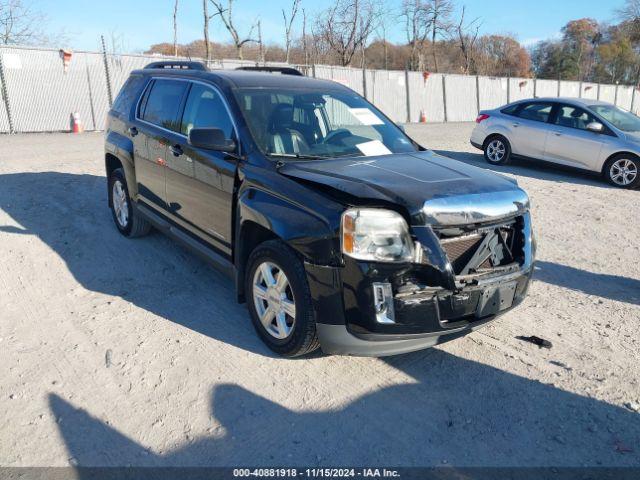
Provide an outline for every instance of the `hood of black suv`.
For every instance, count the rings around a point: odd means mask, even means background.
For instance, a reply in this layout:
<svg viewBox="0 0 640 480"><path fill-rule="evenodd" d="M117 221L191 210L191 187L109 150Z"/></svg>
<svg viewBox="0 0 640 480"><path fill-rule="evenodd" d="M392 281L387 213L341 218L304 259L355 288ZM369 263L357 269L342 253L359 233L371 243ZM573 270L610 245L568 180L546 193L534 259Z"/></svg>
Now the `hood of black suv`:
<svg viewBox="0 0 640 480"><path fill-rule="evenodd" d="M288 162L279 170L281 174L291 177L323 185L357 198L390 202L404 207L412 216L420 214L426 201L462 196L482 200L483 194L494 194L500 192L521 192L515 181L504 176L438 155L430 151L369 157L356 157Z"/></svg>

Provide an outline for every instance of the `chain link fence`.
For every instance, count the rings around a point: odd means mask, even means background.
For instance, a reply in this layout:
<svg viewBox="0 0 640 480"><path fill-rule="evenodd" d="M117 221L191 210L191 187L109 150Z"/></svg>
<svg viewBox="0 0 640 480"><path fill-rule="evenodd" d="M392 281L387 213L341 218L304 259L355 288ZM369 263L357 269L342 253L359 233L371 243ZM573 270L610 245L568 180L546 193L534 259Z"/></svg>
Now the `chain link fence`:
<svg viewBox="0 0 640 480"><path fill-rule="evenodd" d="M144 68L148 63L159 60L186 59L153 55L111 54L96 52L74 52L67 67L59 50L27 47L13 47L1 46L0 51L0 133L70 131L72 114L78 114L86 130L104 131L106 118L110 105L132 70ZM417 72L376 70L320 65L298 66L306 75L338 82L363 95L394 121L404 123L422 122L473 121L480 110L493 108L520 99L538 97L570 96L604 100L637 114L640 108L637 89L629 86L597 84L581 82L519 78L504 78L442 74L425 74ZM208 63L210 69L233 69L243 66L254 66L255 62L234 60L215 60Z"/></svg>

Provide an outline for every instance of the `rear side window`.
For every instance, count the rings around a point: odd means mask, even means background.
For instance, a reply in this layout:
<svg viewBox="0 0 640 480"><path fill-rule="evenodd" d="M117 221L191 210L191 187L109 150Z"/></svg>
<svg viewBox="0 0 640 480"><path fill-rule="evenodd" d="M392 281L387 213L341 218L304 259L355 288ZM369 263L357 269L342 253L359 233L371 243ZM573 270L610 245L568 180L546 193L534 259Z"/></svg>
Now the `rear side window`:
<svg viewBox="0 0 640 480"><path fill-rule="evenodd" d="M233 138L233 125L226 108L219 94L212 88L199 84L193 84L187 100L182 120L181 134L188 135L191 128L216 128L222 130L225 134L225 138Z"/></svg>
<svg viewBox="0 0 640 480"><path fill-rule="evenodd" d="M542 122L546 123L549 119L553 105L550 103L529 103L520 109L517 115L519 118L536 121Z"/></svg>
<svg viewBox="0 0 640 480"><path fill-rule="evenodd" d="M131 110L132 106L135 101L144 81L142 76L137 75L129 77L121 89L114 102L112 108L112 110L120 114L128 117Z"/></svg>
<svg viewBox="0 0 640 480"><path fill-rule="evenodd" d="M149 93L141 118L145 121L172 131L180 132L180 123L178 116L182 100L189 83L183 81L167 80L155 80Z"/></svg>

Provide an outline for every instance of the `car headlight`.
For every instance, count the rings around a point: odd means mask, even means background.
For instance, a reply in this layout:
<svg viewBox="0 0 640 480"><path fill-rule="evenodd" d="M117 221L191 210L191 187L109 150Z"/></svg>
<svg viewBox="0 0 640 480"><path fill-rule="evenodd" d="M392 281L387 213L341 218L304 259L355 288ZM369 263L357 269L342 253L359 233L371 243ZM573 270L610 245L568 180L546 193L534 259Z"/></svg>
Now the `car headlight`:
<svg viewBox="0 0 640 480"><path fill-rule="evenodd" d="M414 245L410 235L408 226L404 218L395 211L372 208L354 208L346 211L342 217L341 236L343 253L357 259L382 262L405 262L412 261L414 254Z"/></svg>

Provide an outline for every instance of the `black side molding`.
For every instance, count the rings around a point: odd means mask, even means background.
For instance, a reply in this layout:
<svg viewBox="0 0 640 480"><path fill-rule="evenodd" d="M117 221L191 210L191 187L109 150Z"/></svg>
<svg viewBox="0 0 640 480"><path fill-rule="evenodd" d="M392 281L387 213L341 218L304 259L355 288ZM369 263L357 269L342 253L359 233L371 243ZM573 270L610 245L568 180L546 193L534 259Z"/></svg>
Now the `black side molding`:
<svg viewBox="0 0 640 480"><path fill-rule="evenodd" d="M235 278L236 272L233 263L217 252L213 249L206 246L197 240L188 235L165 219L160 215L155 213L145 206L138 203L134 205L136 212L146 219L156 228L194 252L221 272L232 278Z"/></svg>

